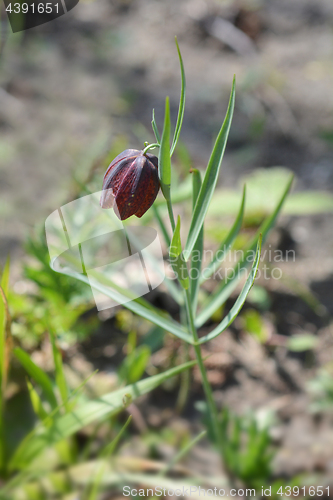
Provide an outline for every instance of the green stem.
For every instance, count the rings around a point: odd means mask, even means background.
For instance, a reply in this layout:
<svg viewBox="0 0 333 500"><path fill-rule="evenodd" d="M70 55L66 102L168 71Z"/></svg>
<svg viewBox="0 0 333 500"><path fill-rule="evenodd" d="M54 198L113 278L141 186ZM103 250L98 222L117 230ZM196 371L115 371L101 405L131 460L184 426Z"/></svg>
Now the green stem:
<svg viewBox="0 0 333 500"><path fill-rule="evenodd" d="M194 322L193 311L191 305L191 299L189 289L185 290L185 300L189 324L189 328L192 334L194 341L194 348L199 368L201 373L202 381L208 407L209 415L211 422L213 431L220 450L222 449L221 444L221 435L219 423L218 412L213 396L212 389L208 380L207 375L202 356L201 351L200 345L198 343L198 336L196 328Z"/></svg>
<svg viewBox="0 0 333 500"><path fill-rule="evenodd" d="M167 205L170 221L172 229L173 234L174 232L176 227L174 217L172 205L171 200L170 198L166 198Z"/></svg>
<svg viewBox="0 0 333 500"><path fill-rule="evenodd" d="M159 145L161 144L155 143L151 144L148 144L143 150L143 154L144 154L151 149L153 149L161 146Z"/></svg>
<svg viewBox="0 0 333 500"><path fill-rule="evenodd" d="M185 407L188 400L190 388L190 370L185 370L180 377L180 386L176 405L176 409L178 413L182 413ZM187 313L186 308L184 303L180 309L181 324L187 328ZM189 344L185 342L184 347L184 351L183 355L184 359L181 362L186 362L190 361Z"/></svg>

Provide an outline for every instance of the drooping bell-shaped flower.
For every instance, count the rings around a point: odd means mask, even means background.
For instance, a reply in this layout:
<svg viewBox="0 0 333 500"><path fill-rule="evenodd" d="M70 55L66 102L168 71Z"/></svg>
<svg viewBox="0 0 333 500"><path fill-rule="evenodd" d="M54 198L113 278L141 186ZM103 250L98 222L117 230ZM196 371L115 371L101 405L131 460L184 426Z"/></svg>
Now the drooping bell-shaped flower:
<svg viewBox="0 0 333 500"><path fill-rule="evenodd" d="M160 186L158 174L158 161L157 157L149 153L143 154L143 151L128 149L118 155L110 164L105 174L103 181L103 191L100 200L100 204L102 208L109 208L114 207L115 212L120 219L124 220L135 214L139 219L152 205L156 198Z"/></svg>

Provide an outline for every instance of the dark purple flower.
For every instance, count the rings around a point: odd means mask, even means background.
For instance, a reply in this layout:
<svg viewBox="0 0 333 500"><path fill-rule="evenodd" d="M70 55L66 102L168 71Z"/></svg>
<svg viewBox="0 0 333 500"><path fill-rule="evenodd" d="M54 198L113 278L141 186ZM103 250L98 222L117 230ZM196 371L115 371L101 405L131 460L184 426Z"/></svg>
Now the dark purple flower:
<svg viewBox="0 0 333 500"><path fill-rule="evenodd" d="M105 174L103 181L103 190L100 201L101 208L112 208L116 203L115 211L118 217L123 221L133 215L140 217L150 208L156 198L160 187L158 173L158 161L157 157L149 153L143 154L143 151L128 149L118 155L110 164Z"/></svg>

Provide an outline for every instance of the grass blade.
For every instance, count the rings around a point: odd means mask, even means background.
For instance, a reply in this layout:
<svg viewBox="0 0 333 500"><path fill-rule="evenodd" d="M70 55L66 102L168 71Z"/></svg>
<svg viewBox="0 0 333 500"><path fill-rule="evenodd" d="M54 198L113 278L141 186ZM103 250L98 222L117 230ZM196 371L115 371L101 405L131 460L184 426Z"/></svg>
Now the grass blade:
<svg viewBox="0 0 333 500"><path fill-rule="evenodd" d="M41 388L45 397L54 410L57 406L57 401L53 391L53 387L51 381L45 372L32 361L30 357L25 351L18 347L12 349L15 356L21 364L28 374Z"/></svg>
<svg viewBox="0 0 333 500"><path fill-rule="evenodd" d="M116 437L109 443L104 448L99 455L99 456L103 457L112 455L118 444L125 431L129 425L132 419L132 415L130 415L121 429L118 433Z"/></svg>
<svg viewBox="0 0 333 500"><path fill-rule="evenodd" d="M158 168L161 187L162 192L166 200L170 200L171 169L170 146L170 110L169 99L167 96L165 103L165 107L164 126L162 134L161 143L160 143Z"/></svg>
<svg viewBox="0 0 333 500"><path fill-rule="evenodd" d="M10 318L7 300L9 284L10 261L8 256L3 270L0 283L0 471L4 468L6 464L4 442L4 432L5 432L3 419L4 405L5 405L3 397L7 378L7 374L9 362L9 354L8 350L10 333Z"/></svg>
<svg viewBox="0 0 333 500"><path fill-rule="evenodd" d="M204 236L204 226L202 225L196 242L194 246L191 260L190 285L191 303L194 317L196 315L198 295L200 282L201 271L203 254ZM195 207L196 201L198 197L200 190L202 184L200 171L196 169L192 169L193 189L193 210Z"/></svg>
<svg viewBox="0 0 333 500"><path fill-rule="evenodd" d="M9 281L10 265L10 261L9 256L6 260L6 261L1 277L1 283L0 283L3 290L7 297L8 294L9 288Z"/></svg>
<svg viewBox="0 0 333 500"><path fill-rule="evenodd" d="M153 390L166 380L195 365L195 362L189 362L171 369L161 374L156 375L143 380L135 384L127 386L89 402L83 404L76 409L54 420L53 424L47 428L42 428L39 433L28 437L21 444L15 453L10 463L10 469L25 468L34 459L47 447L52 446L63 439L65 439L77 432L88 424L106 417L110 417L120 412L124 409L124 402L133 400Z"/></svg>
<svg viewBox="0 0 333 500"><path fill-rule="evenodd" d="M101 488L101 484L106 468L107 463L105 460L98 468L98 469L90 489L90 494L89 492L88 500L97 500L99 492ZM132 420L132 416L130 416L122 428L117 435L102 451L99 455L103 457L108 457L112 454L125 431Z"/></svg>
<svg viewBox="0 0 333 500"><path fill-rule="evenodd" d="M141 297L139 298L129 289L124 289L102 274L102 273L95 270L90 270L89 274L89 278L85 275L70 269L69 265L78 266L78 259L71 255L67 256L67 266L61 269L60 273L77 279L104 294L133 312L159 326L165 330L188 342L192 343L192 339L188 332L178 323L162 313Z"/></svg>
<svg viewBox="0 0 333 500"><path fill-rule="evenodd" d="M229 276L219 285L217 289L209 298L206 304L204 304L203 309L197 317L195 321L196 328L202 326L222 304L226 301L237 286L241 273L250 263L249 257L254 251L256 247L258 238L262 233L262 242L264 243L271 228L273 227L291 187L294 178L292 175L275 209L272 213L261 225L253 239L245 250L243 258L235 265Z"/></svg>
<svg viewBox="0 0 333 500"><path fill-rule="evenodd" d="M0 286L1 286L0 309L0 384L1 394L3 393L5 380L6 380L7 365L6 354L6 349L8 328L8 324L10 320L7 301L9 285L9 280L10 262L9 258L7 258L1 277Z"/></svg>
<svg viewBox="0 0 333 500"><path fill-rule="evenodd" d="M189 233L184 252L185 260L188 260L190 256L201 229L212 197L216 186L221 165L227 141L233 114L235 99L235 78L234 76L227 113L217 138L210 158L208 164L205 175L192 218Z"/></svg>
<svg viewBox="0 0 333 500"><path fill-rule="evenodd" d="M95 282L90 283L87 277L82 274L66 270L66 274L75 278L91 286L119 303L122 303L124 307L130 310L136 314L150 321L154 324L175 335L185 341L191 343L193 342L191 337L187 331L178 323L169 317L162 315L160 311L141 299L136 300L124 301L127 297L126 295L122 295L119 291L112 290L101 283L104 278L100 273L90 271L98 280L100 277L100 283Z"/></svg>
<svg viewBox="0 0 333 500"><path fill-rule="evenodd" d="M69 396L67 384L64 373L63 369L62 356L60 351L56 343L55 335L50 328L49 330L52 347L55 370L55 376L56 384L58 388L61 398L66 410L68 410L68 406L67 402Z"/></svg>
<svg viewBox="0 0 333 500"><path fill-rule="evenodd" d="M31 403L35 413L39 418L42 422L45 418L47 418L48 415L44 408L42 404L42 402L37 392L34 388L30 381L27 378L27 384L29 392Z"/></svg>
<svg viewBox="0 0 333 500"><path fill-rule="evenodd" d="M172 156L177 144L181 129L184 115L185 107L186 82L183 62L180 50L177 39L175 36L175 41L178 53L180 65L181 73L181 92L178 113L177 120L173 139L171 149L170 156Z"/></svg>
<svg viewBox="0 0 333 500"><path fill-rule="evenodd" d="M230 311L220 324L209 333L200 339L200 344L208 341L214 338L224 331L228 326L232 323L239 313L254 282L255 278L258 268L260 260L261 244L262 240L260 236L257 246L256 254L253 265L245 284L234 305Z"/></svg>
<svg viewBox="0 0 333 500"><path fill-rule="evenodd" d="M204 272L204 276L201 277L201 284L205 281L215 272L226 253L229 249L233 243L237 236L241 228L243 220L245 203L246 189L244 185L242 201L238 214L234 223L227 236L220 245L213 258L211 262L207 267Z"/></svg>
<svg viewBox="0 0 333 500"><path fill-rule="evenodd" d="M208 431L204 430L181 449L171 461L159 472L158 476L163 476L167 474L174 466L177 463L203 438L207 433L207 432Z"/></svg>

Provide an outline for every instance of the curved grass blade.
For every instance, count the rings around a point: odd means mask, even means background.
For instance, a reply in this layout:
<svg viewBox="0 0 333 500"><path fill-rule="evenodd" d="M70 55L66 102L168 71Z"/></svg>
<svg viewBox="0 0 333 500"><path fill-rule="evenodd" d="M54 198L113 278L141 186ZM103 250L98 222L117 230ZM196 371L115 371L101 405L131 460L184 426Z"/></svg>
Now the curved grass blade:
<svg viewBox="0 0 333 500"><path fill-rule="evenodd" d="M171 242L169 254L170 262L179 282L184 289L189 289L189 278L187 266L185 261L183 257L181 244L180 233L180 216L178 216L177 223Z"/></svg>
<svg viewBox="0 0 333 500"><path fill-rule="evenodd" d="M159 310L154 307L142 298L128 301L124 304L124 299L128 299L128 295L125 290L123 291L117 290L111 290L108 286L107 288L101 283L105 281L106 285L111 280L107 280L101 273L90 271L95 278L100 280L100 284L95 282L90 283L88 278L84 275L73 271L65 270L64 273L77 279L91 286L117 302L122 304L126 308L157 325L187 342L192 343L193 341L191 337L185 329L178 323L170 318L161 314Z"/></svg>
<svg viewBox="0 0 333 500"><path fill-rule="evenodd" d="M67 401L69 396L67 384L64 373L61 353L56 343L55 333L49 327L49 331L52 347L53 355L55 370L55 376L56 384L58 388L61 398L67 412L69 408Z"/></svg>
<svg viewBox="0 0 333 500"><path fill-rule="evenodd" d="M182 125L184 115L185 107L186 83L184 67L180 49L178 44L177 37L175 37L175 41L178 53L180 65L181 73L181 92L178 113L177 120L173 139L170 154L172 156L176 147L180 133Z"/></svg>
<svg viewBox="0 0 333 500"><path fill-rule="evenodd" d="M165 372L148 378L137 383L127 386L89 402L82 404L76 409L54 420L53 424L47 428L42 428L38 434L28 436L21 444L15 453L10 463L10 470L24 468L42 452L47 447L52 446L58 442L69 437L87 425L97 420L112 416L120 412L124 409L124 401L133 400L153 390L166 380L195 365L195 362L188 362Z"/></svg>
<svg viewBox="0 0 333 500"><path fill-rule="evenodd" d="M219 247L215 254L213 259L209 265L205 269L204 274L201 278L200 283L202 283L208 279L216 270L236 238L241 228L243 220L245 203L246 189L245 184L243 190L243 195L241 205L238 214L234 223L228 234Z"/></svg>
<svg viewBox="0 0 333 500"><path fill-rule="evenodd" d="M208 164L202 185L194 211L184 252L184 256L185 260L188 260L194 247L202 226L212 197L216 186L221 165L227 141L233 114L235 99L235 78L234 76L227 112L223 123L218 135L212 152Z"/></svg>
<svg viewBox="0 0 333 500"><path fill-rule="evenodd" d="M28 374L41 388L45 397L53 409L57 407L57 401L53 391L53 386L51 381L45 372L33 362L28 354L23 350L19 347L12 349L15 356L21 364Z"/></svg>
<svg viewBox="0 0 333 500"><path fill-rule="evenodd" d="M260 256L262 240L261 235L260 237L257 246L256 254L252 268L242 290L237 299L234 305L226 316L217 327L213 329L210 333L201 338L199 342L201 344L211 340L216 337L221 333L232 323L239 313L254 282L255 278L258 268L260 260Z"/></svg>
<svg viewBox="0 0 333 500"><path fill-rule="evenodd" d="M264 243L271 228L273 227L291 187L294 176L292 175L275 209L272 213L261 225L253 239L244 251L243 257L234 267L232 271L218 287L216 291L212 294L204 305L202 310L197 317L195 321L196 328L202 326L222 304L226 301L237 286L241 273L250 263L250 257L253 253L256 247L259 236L262 233L262 242Z"/></svg>
<svg viewBox="0 0 333 500"><path fill-rule="evenodd" d="M199 288L203 254L204 234L204 226L202 226L195 244L193 250L191 262L190 283L191 303L194 317L196 314ZM196 201L198 197L200 190L202 184L200 171L196 169L192 169L193 191L193 210L195 207Z"/></svg>
<svg viewBox="0 0 333 500"><path fill-rule="evenodd" d="M152 119L151 123L152 127L155 137L157 143L160 144L161 140L160 136L155 119L155 112L153 108L152 113Z"/></svg>
<svg viewBox="0 0 333 500"><path fill-rule="evenodd" d="M85 275L71 269L69 265L73 265L75 269L81 265L77 258L69 254L66 262L67 266L61 269L61 274L65 274L85 283L104 294L133 312L157 325L175 335L185 341L192 343L192 339L188 332L178 323L164 315L156 308L144 299L142 297L138 298L132 290L121 287L105 276L102 273L95 270L90 270L90 277L94 279L92 281Z"/></svg>

